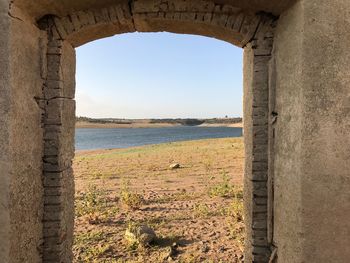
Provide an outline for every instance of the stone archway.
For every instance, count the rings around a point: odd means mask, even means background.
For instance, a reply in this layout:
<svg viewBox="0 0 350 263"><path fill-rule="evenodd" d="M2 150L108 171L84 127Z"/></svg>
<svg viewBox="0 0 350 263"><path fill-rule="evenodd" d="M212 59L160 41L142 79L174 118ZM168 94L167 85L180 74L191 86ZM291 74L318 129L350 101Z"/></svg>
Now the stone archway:
<svg viewBox="0 0 350 263"><path fill-rule="evenodd" d="M222 39L238 46L246 48L245 63L246 74L251 77L245 83L245 126L245 141L248 157L246 164L246 213L247 229L246 258L255 262L267 262L271 251L268 236L267 186L268 154L268 113L269 109L268 98L268 67L273 43L274 17L263 13L257 15L229 5L221 5L203 1L194 3L188 2L136 1L128 4L113 5L106 8L75 12L64 17L46 16L38 22L48 33L47 66L47 77L44 86L45 111L44 126L44 177L45 187L57 186L55 193L49 192L44 198L44 248L43 261L47 261L60 258L61 261L67 262L71 260L70 249L72 243L74 211L72 206L74 190L71 163L73 157L74 125L75 108L74 97L75 54L74 47L104 37L127 32L149 32L166 31L179 33L198 34Z"/></svg>
<svg viewBox="0 0 350 263"><path fill-rule="evenodd" d="M349 217L350 183L349 88L350 84L348 46L350 39L349 2L342 0L240 0L201 1L197 0L167 1L66 0L56 1L0 0L0 244L0 258L5 262L69 262L73 228L73 182L71 160L73 156L75 47L96 39L125 32L144 31L164 31L205 35L218 38L244 48L244 107L246 158L245 181L245 198L247 233L246 262L293 262L347 262L350 255Z"/></svg>

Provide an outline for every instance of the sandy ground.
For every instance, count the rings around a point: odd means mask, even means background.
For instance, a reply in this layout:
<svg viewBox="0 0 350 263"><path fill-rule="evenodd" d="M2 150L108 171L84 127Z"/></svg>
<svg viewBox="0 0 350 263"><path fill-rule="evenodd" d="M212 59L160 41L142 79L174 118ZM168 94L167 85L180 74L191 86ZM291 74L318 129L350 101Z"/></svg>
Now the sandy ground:
<svg viewBox="0 0 350 263"><path fill-rule="evenodd" d="M150 123L146 121L135 122L130 124L124 124L108 123L104 124L102 123L98 123L84 122L80 121L76 123L76 128L156 128L169 127L173 127L182 126L181 124L165 123ZM200 127L242 127L242 123L230 124L222 124L219 123L215 124L204 124L197 126Z"/></svg>
<svg viewBox="0 0 350 263"><path fill-rule="evenodd" d="M76 189L76 209L74 254L75 262L222 262L242 262L242 254L244 230L242 218L242 186L244 151L242 138L227 138L171 143L124 149L78 152L74 161L74 166ZM123 236L129 224L146 224L154 229L157 235L157 240L146 247L133 247ZM171 170L170 165L176 163L180 164L180 168Z"/></svg>

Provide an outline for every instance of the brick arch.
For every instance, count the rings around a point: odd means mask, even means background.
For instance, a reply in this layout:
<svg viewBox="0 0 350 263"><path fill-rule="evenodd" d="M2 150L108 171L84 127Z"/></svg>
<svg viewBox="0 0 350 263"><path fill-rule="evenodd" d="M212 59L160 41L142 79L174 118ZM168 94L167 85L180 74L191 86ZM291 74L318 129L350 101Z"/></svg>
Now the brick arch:
<svg viewBox="0 0 350 263"><path fill-rule="evenodd" d="M266 20L263 15L255 33L244 47L244 130L246 158L245 175L245 198L247 237L245 262L253 263L282 262L324 262L328 258L338 262L348 262L350 257L349 220L350 215L349 204L350 194L349 117L348 96L350 79L348 67L350 59L347 53L350 36L350 23L346 18L350 11L349 1L315 0L206 0L222 5L226 4L249 10L245 14L264 12L273 14L278 17L276 31L272 30L270 18ZM107 8L118 3L126 2L137 3L132 0L0 0L0 245L0 261L8 263L21 262L71 262L74 182L71 167L71 163L74 153L74 85L75 58L73 40L53 35L54 17L62 19L86 10ZM207 31L199 30L200 23L176 21L167 17L169 4L161 2L155 11L148 7L141 21L133 11L134 24L142 25L144 30L171 30L178 32L205 34L212 28L211 36L219 38L225 29L221 27L203 26ZM107 23L102 26L79 31L81 36L80 44L123 31L109 28ZM202 3L197 0L178 0L178 4L190 1L194 5L189 9L173 11L173 18L192 15ZM238 42L244 38L232 31L233 39ZM222 21L228 22L225 13L221 13ZM138 0L139 4L146 3L150 7L148 0ZM127 5L130 11L135 5Z"/></svg>
<svg viewBox="0 0 350 263"><path fill-rule="evenodd" d="M120 4L98 9L87 10L75 12L63 17L53 17L50 32L55 39L59 39L66 40L71 43L73 47L77 47L91 41L121 33L134 32L157 32L164 31L176 33L190 34L194 34L217 38L228 42L240 47L244 47L254 36L264 16L229 5L222 5L207 1L198 1L194 2L184 1L159 1L137 1L127 4Z"/></svg>
<svg viewBox="0 0 350 263"><path fill-rule="evenodd" d="M75 105L74 97L75 89L75 48L88 42L112 35L129 32L157 32L162 31L209 36L224 40L237 46L245 48L244 71L244 106L246 158L245 171L245 207L247 235L245 250L247 262L265 263L269 261L272 240L271 235L272 223L270 219L272 212L268 212L268 202L273 202L268 197L268 188L269 98L269 63L271 56L275 18L265 14L257 14L227 5L220 5L205 1L191 2L184 1L162 2L135 1L131 4L121 4L97 9L78 11L63 17L47 15L39 21L39 25L46 30L48 35L46 80L43 88L44 98L44 115L43 119L44 135L43 177L44 197L43 236L43 262L71 262L72 256L71 250L73 234L74 216L74 183L72 167L74 149Z"/></svg>

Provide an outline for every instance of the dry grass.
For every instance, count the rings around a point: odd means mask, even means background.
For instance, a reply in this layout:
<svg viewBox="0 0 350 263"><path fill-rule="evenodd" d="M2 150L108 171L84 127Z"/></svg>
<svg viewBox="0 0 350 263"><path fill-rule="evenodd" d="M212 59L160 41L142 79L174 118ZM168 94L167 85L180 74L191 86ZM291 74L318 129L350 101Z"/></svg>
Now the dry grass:
<svg viewBox="0 0 350 263"><path fill-rule="evenodd" d="M77 154L74 163L76 183L76 211L74 252L75 262L164 262L167 250L172 243L177 242L177 253L172 256L175 262L240 262L244 234L242 192L243 160L243 144L241 138L228 138L172 143L123 149L81 152ZM126 228L131 221L137 223L147 224L155 230L159 239L150 247L141 249L131 247L123 237ZM171 163L180 163L181 169L168 169Z"/></svg>
<svg viewBox="0 0 350 263"><path fill-rule="evenodd" d="M138 193L133 191L130 187L130 182L128 181L123 181L121 182L120 197L120 203L129 209L135 210L140 208L143 205L144 201L143 197L142 195Z"/></svg>

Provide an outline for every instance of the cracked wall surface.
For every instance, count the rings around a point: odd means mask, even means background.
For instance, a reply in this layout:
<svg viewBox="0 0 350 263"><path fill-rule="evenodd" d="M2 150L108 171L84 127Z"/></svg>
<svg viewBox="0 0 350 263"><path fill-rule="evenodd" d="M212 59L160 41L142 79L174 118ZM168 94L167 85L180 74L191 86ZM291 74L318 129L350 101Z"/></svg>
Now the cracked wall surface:
<svg viewBox="0 0 350 263"><path fill-rule="evenodd" d="M42 95L42 88L44 81L42 70L43 55L41 50L46 48L46 35L33 24L28 21L26 15L16 8L9 9L10 3L6 1L0 1L1 45L1 70L0 107L1 111L0 136L1 151L0 155L1 215L0 237L1 243L0 254L1 262L39 262L41 258L42 231L43 201L43 188L40 174L42 174L42 146L43 132L41 122L42 109L38 100ZM8 33L4 39L4 32Z"/></svg>
<svg viewBox="0 0 350 263"><path fill-rule="evenodd" d="M75 47L96 39L126 32L152 32L167 31L179 33L187 33L203 35L213 37L227 41L237 46L244 47L253 37L261 21L260 17L254 13L245 11L239 8L227 5L220 5L205 1L197 1L193 2L181 1L135 1L127 4L115 5L101 9L80 11L64 17L55 17L51 28L53 37L69 41Z"/></svg>
<svg viewBox="0 0 350 263"><path fill-rule="evenodd" d="M2 244L0 247L0 257L6 261L9 261L10 239L10 226L11 222L9 210L10 192L10 188L11 160L9 140L10 134L10 113L11 105L10 107L11 90L9 68L10 59L9 56L9 46L10 24L9 17L7 14L9 5L7 1L1 0L0 3L0 23L1 27L0 40L0 69L1 73L0 82L0 154L0 224L0 243Z"/></svg>
<svg viewBox="0 0 350 263"><path fill-rule="evenodd" d="M289 9L280 19L276 30L274 50L277 70L276 83L276 111L278 115L275 125L275 197L274 201L275 213L274 241L278 249L278 262L329 262L346 263L350 259L350 144L350 76L348 68L349 63L350 23L349 19L350 5L348 1L337 0L333 1L322 0L320 1L300 1Z"/></svg>
<svg viewBox="0 0 350 263"><path fill-rule="evenodd" d="M50 0L36 0L35 2L26 0L12 0L18 7L27 12L29 16L33 18L34 21L39 19L45 15L50 14L62 17L68 14L76 11L92 9L99 9L113 5L120 4L124 4L130 1L120 0L73 0L75 1L67 0L54 1ZM272 13L274 15L278 16L288 8L295 0L221 0L215 2L218 4L229 5L248 10L250 10L255 13L260 12Z"/></svg>

